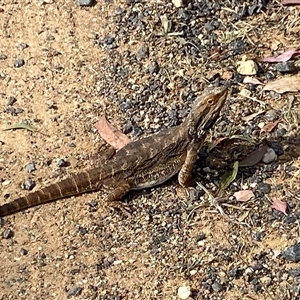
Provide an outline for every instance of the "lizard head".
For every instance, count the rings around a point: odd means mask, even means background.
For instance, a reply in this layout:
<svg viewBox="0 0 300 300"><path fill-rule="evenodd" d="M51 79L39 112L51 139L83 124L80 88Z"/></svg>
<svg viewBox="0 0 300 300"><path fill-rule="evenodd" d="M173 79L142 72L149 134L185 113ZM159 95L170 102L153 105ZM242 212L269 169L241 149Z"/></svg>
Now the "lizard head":
<svg viewBox="0 0 300 300"><path fill-rule="evenodd" d="M188 118L189 128L189 134L194 138L201 138L206 131L212 127L217 119L224 104L227 96L228 91L227 88L221 87L213 87L211 88L207 88L196 100L192 108Z"/></svg>

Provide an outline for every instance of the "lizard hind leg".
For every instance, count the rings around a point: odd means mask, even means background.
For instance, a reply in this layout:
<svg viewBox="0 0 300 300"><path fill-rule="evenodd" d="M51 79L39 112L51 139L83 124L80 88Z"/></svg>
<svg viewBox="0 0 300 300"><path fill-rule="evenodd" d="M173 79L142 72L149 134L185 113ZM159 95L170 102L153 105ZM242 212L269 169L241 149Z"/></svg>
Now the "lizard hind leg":
<svg viewBox="0 0 300 300"><path fill-rule="evenodd" d="M111 207L120 209L121 211L127 213L125 214L131 213L131 209L125 204L120 202L121 198L130 191L131 187L131 186L128 182L124 181L120 182L116 182L116 183L118 186L113 189L108 189L107 191L106 200L109 204Z"/></svg>

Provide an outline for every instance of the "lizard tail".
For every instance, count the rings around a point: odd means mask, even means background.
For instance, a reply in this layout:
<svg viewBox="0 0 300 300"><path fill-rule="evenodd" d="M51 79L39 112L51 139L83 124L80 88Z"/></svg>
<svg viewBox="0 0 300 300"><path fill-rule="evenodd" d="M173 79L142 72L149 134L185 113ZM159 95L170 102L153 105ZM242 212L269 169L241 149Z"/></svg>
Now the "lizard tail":
<svg viewBox="0 0 300 300"><path fill-rule="evenodd" d="M0 217L6 216L28 208L49 202L68 197L80 194L87 192L94 191L98 190L98 184L92 184L96 181L91 178L91 175L96 175L89 172L83 172L76 175L74 175L57 183L48 186L39 190L32 192L27 195L23 197L18 198L13 201L0 206Z"/></svg>

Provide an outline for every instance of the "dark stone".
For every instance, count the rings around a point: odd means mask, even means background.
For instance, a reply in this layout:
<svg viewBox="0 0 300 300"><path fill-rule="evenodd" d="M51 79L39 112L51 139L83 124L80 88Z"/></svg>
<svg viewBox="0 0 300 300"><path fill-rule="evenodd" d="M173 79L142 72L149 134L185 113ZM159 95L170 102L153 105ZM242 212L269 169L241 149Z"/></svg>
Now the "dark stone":
<svg viewBox="0 0 300 300"><path fill-rule="evenodd" d="M9 239L13 237L14 236L14 232L10 229L6 229L2 234L3 238L5 239Z"/></svg>
<svg viewBox="0 0 300 300"><path fill-rule="evenodd" d="M288 274L293 277L293 278L298 277L300 276L300 268L296 268L298 269L293 269L287 270Z"/></svg>
<svg viewBox="0 0 300 300"><path fill-rule="evenodd" d="M257 187L257 191L259 191L264 194L267 194L271 192L271 188L269 184L267 183L262 182L260 183L259 183Z"/></svg>
<svg viewBox="0 0 300 300"><path fill-rule="evenodd" d="M253 240L258 242L262 241L265 236L266 236L265 232L253 232L252 237L253 235Z"/></svg>
<svg viewBox="0 0 300 300"><path fill-rule="evenodd" d="M26 248L21 248L20 250L20 254L23 255L27 255L28 254L28 250L24 249Z"/></svg>
<svg viewBox="0 0 300 300"><path fill-rule="evenodd" d="M293 224L297 222L298 218L296 215L289 215L284 218L284 223L287 224Z"/></svg>
<svg viewBox="0 0 300 300"><path fill-rule="evenodd" d="M17 100L15 97L11 96L9 96L8 99L7 106L12 106Z"/></svg>
<svg viewBox="0 0 300 300"><path fill-rule="evenodd" d="M273 109L271 109L267 111L266 110L265 117L267 121L272 122L278 119L278 118L280 114L279 112Z"/></svg>
<svg viewBox="0 0 300 300"><path fill-rule="evenodd" d="M28 190L32 190L35 186L36 185L34 181L30 178L28 179L21 185L22 189Z"/></svg>
<svg viewBox="0 0 300 300"><path fill-rule="evenodd" d="M282 155L284 152L282 146L277 142L271 141L269 142L268 143L269 147L273 149L278 156Z"/></svg>
<svg viewBox="0 0 300 300"><path fill-rule="evenodd" d="M68 145L70 148L76 148L76 144L73 142Z"/></svg>
<svg viewBox="0 0 300 300"><path fill-rule="evenodd" d="M244 78L245 77L237 72L234 73L233 81L237 83L242 83Z"/></svg>
<svg viewBox="0 0 300 300"><path fill-rule="evenodd" d="M6 60L7 59L7 55L3 54L0 54L0 60Z"/></svg>
<svg viewBox="0 0 300 300"><path fill-rule="evenodd" d="M82 287L73 287L69 289L67 295L68 297L75 296L75 297L80 295L83 289Z"/></svg>
<svg viewBox="0 0 300 300"><path fill-rule="evenodd" d="M88 233L88 229L84 227L80 226L79 226L78 230L79 234L83 236L84 235Z"/></svg>
<svg viewBox="0 0 300 300"><path fill-rule="evenodd" d="M282 137L286 135L287 131L285 128L280 128L276 130L275 135L277 137Z"/></svg>
<svg viewBox="0 0 300 300"><path fill-rule="evenodd" d="M22 59L16 59L14 63L14 67L18 68L23 66L25 63L26 62Z"/></svg>
<svg viewBox="0 0 300 300"><path fill-rule="evenodd" d="M262 288L262 286L258 278L255 277L251 282L252 286L254 292L259 292Z"/></svg>
<svg viewBox="0 0 300 300"><path fill-rule="evenodd" d="M63 167L67 167L69 165L68 162L63 159L59 159L57 163L57 166L61 168Z"/></svg>
<svg viewBox="0 0 300 300"><path fill-rule="evenodd" d="M226 288L221 284L216 282L212 284L212 287L213 291L218 292L220 292L224 290Z"/></svg>
<svg viewBox="0 0 300 300"><path fill-rule="evenodd" d="M254 271L259 271L264 269L264 268L263 264L262 264L258 262L252 267Z"/></svg>
<svg viewBox="0 0 300 300"><path fill-rule="evenodd" d="M36 163L32 162L30 163L25 166L25 170L29 173L30 173L36 170L35 164Z"/></svg>
<svg viewBox="0 0 300 300"><path fill-rule="evenodd" d="M88 201L88 205L92 208L94 208L98 206L98 202L94 200L93 200L89 202Z"/></svg>
<svg viewBox="0 0 300 300"><path fill-rule="evenodd" d="M196 239L196 242L198 242L206 239L206 234L205 233L201 233L197 235L195 239Z"/></svg>
<svg viewBox="0 0 300 300"><path fill-rule="evenodd" d="M242 270L237 267L232 268L229 272L229 276L236 279L240 278L242 275Z"/></svg>
<svg viewBox="0 0 300 300"><path fill-rule="evenodd" d="M289 247L281 253L283 258L286 260L294 262L296 262L296 263L300 261L300 244L296 244L294 245Z"/></svg>
<svg viewBox="0 0 300 300"><path fill-rule="evenodd" d="M114 43L115 42L115 38L114 37L106 36L105 36L103 40L103 41L106 45L110 45Z"/></svg>
<svg viewBox="0 0 300 300"><path fill-rule="evenodd" d="M267 80L272 80L276 77L275 76L272 72L269 71L265 73L265 76Z"/></svg>
<svg viewBox="0 0 300 300"><path fill-rule="evenodd" d="M290 73L295 71L296 69L295 65L293 61L288 61L286 62L281 62L276 64L275 67L278 72L283 73Z"/></svg>
<svg viewBox="0 0 300 300"><path fill-rule="evenodd" d="M80 269L72 269L70 272L71 275L74 275L79 273L80 271Z"/></svg>
<svg viewBox="0 0 300 300"><path fill-rule="evenodd" d="M114 49L118 47L116 41L114 37L106 36L105 36L103 40L103 42L106 47L110 49Z"/></svg>
<svg viewBox="0 0 300 300"><path fill-rule="evenodd" d="M93 0L77 0L78 5L81 6L92 6L93 4Z"/></svg>
<svg viewBox="0 0 300 300"><path fill-rule="evenodd" d="M29 45L23 42L21 43L16 46L18 50L22 51L27 48L29 47Z"/></svg>
<svg viewBox="0 0 300 300"><path fill-rule="evenodd" d="M47 40L45 41L54 41L55 39L55 37L53 35L49 34L48 34L45 39Z"/></svg>
<svg viewBox="0 0 300 300"><path fill-rule="evenodd" d="M149 48L147 46L143 46L137 51L136 55L136 59L139 61L141 61L148 58L149 56Z"/></svg>
<svg viewBox="0 0 300 300"><path fill-rule="evenodd" d="M124 134L128 134L132 131L133 127L132 123L130 121L128 122L123 126L122 131Z"/></svg>
<svg viewBox="0 0 300 300"><path fill-rule="evenodd" d="M151 75L156 74L158 74L160 69L159 65L158 65L157 61L153 61L150 66L149 68L149 72Z"/></svg>
<svg viewBox="0 0 300 300"><path fill-rule="evenodd" d="M233 55L236 55L241 54L246 50L248 46L246 42L244 40L240 39L236 39L230 43L230 47L233 53Z"/></svg>
<svg viewBox="0 0 300 300"><path fill-rule="evenodd" d="M134 136L140 136L143 132L141 128L135 125L134 127L133 125L132 134Z"/></svg>
<svg viewBox="0 0 300 300"><path fill-rule="evenodd" d="M191 17L188 11L182 8L179 8L178 11L178 16L183 19L187 21L190 20Z"/></svg>
<svg viewBox="0 0 300 300"><path fill-rule="evenodd" d="M201 193L202 192L197 189L193 188L189 190L189 197L192 202L198 201L200 197Z"/></svg>
<svg viewBox="0 0 300 300"><path fill-rule="evenodd" d="M22 108L16 108L9 106L11 107L7 107L5 110L5 112L11 114L12 116L16 116L24 111Z"/></svg>

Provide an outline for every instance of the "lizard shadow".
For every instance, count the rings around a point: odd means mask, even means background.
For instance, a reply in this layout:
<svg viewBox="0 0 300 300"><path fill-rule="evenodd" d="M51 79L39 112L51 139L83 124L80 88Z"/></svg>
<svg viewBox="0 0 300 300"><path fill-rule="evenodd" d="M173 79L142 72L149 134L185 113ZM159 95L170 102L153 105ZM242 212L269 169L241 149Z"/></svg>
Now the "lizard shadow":
<svg viewBox="0 0 300 300"><path fill-rule="evenodd" d="M250 181L256 176L260 176L262 181L266 177L271 177L273 173L277 172L279 166L285 166L283 168L286 172L290 172L286 166L291 166L295 160L299 159L300 153L300 135L291 135L275 138L269 138L253 144L245 141L236 139L232 140L228 139L218 145L208 154L206 162L206 167L208 167L217 175L212 177L216 184L220 181L220 178L224 173L229 171L233 166L233 164L236 160L240 162L248 156L254 151L263 145L274 150L277 156L277 159L269 163L263 163L259 157L252 158L252 160L258 159L258 161L251 165L251 158L250 161L249 166L243 166L239 167L237 176L236 177L237 180L242 178L245 181Z"/></svg>

